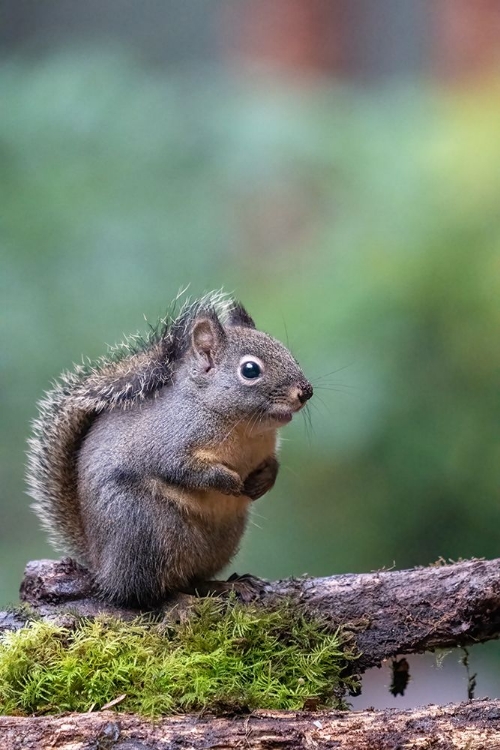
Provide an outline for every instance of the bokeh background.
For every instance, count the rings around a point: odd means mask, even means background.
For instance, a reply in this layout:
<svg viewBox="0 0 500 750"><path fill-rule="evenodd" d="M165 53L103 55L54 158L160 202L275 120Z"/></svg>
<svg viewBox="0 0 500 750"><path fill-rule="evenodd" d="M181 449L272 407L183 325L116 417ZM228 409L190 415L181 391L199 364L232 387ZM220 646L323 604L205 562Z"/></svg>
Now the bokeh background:
<svg viewBox="0 0 500 750"><path fill-rule="evenodd" d="M282 471L275 490L256 504L252 524L232 569L271 578L305 573L319 575L428 564L439 559L500 555L500 397L500 5L494 0L230 0L52 1L3 0L0 9L0 250L2 257L2 495L0 605L15 601L25 561L52 555L30 509L23 482L25 443L37 401L55 376L85 355L97 357L111 344L164 314L172 298L188 283L191 296L220 286L242 298L261 328L287 341L315 385L310 424L300 418L283 432ZM413 682L405 702L466 698L466 676L455 653L444 661L451 668ZM489 645L471 651L472 669L478 668L478 694L500 695L498 650ZM364 701L391 703L382 687L390 681L387 669L377 683L369 676Z"/></svg>

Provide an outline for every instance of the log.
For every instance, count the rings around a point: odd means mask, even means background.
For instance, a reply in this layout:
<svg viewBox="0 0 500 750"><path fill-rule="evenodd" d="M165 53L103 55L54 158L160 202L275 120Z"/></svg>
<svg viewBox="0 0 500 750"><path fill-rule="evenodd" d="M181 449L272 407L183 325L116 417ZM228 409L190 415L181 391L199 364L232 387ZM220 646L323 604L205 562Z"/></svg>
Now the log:
<svg viewBox="0 0 500 750"><path fill-rule="evenodd" d="M498 637L500 633L500 560L475 560L396 571L380 571L358 575L350 574L321 578L299 578L270 582L245 579L209 584L217 590L235 589L247 601L252 599L267 605L288 597L299 604L312 615L321 614L333 628L343 624L351 630L361 654L355 669L360 673L396 655L415 653L482 642ZM89 573L68 558L58 562L45 560L29 562L21 588L21 598L43 616L60 616L69 609L74 613L91 616L103 611L129 619L138 613L134 610L123 610L101 601L95 595ZM26 616L0 613L0 628L20 627L26 620ZM163 605L165 611L181 605L186 596L179 595Z"/></svg>
<svg viewBox="0 0 500 750"><path fill-rule="evenodd" d="M357 644L362 654L357 666L362 671L370 667L379 666L386 659L401 654L420 653L442 648L459 647L487 641L498 637L500 633L500 559L490 560L471 560L450 564L395 571L382 571L366 574L292 580L271 584L266 593L273 591L280 596L290 596L305 604L310 612L318 612L334 624L354 626Z"/></svg>
<svg viewBox="0 0 500 750"><path fill-rule="evenodd" d="M113 748L117 750L154 750L162 748L261 748L354 748L376 750L410 747L500 749L500 700L474 700L467 703L402 710L346 712L324 711L282 712L257 711L247 716L222 717L185 715L151 722L141 717L108 711L48 717L0 717L0 747L5 750L31 748ZM362 654L354 667L359 673L391 657L445 647L462 646L498 637L500 631L500 560L474 560L402 571L379 571L367 574L293 579L271 582L245 578L208 584L210 591L236 590L243 600L274 604L285 598L293 600L313 616L319 613L333 628L342 625L350 629ZM89 573L68 558L61 561L36 561L28 564L21 588L21 599L43 617L70 619L76 614L91 617L103 612L128 619L137 615L137 610L116 608L97 597ZM31 615L23 608L17 612L0 613L0 630L21 627ZM192 602L191 596L177 594L161 608L166 614Z"/></svg>
<svg viewBox="0 0 500 750"><path fill-rule="evenodd" d="M87 750L91 748L112 748L116 750L160 750L182 748L197 750L243 748L261 750L283 750L329 748L340 750L395 750L399 748L432 748L436 750L482 750L500 748L500 700L478 700L455 705L431 706L410 710L396 710L348 712L256 712L251 715L227 718L188 715L158 720L153 722L133 715L117 714L110 711L52 717L0 717L0 737L2 750L25 750L29 748L59 750Z"/></svg>

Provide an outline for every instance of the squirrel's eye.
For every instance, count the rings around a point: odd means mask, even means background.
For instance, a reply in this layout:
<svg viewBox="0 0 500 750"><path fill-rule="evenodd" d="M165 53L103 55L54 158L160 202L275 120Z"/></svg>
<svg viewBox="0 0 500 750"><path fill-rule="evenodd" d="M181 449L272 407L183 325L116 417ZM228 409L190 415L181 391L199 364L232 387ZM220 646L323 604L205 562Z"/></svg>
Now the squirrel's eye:
<svg viewBox="0 0 500 750"><path fill-rule="evenodd" d="M259 377L262 373L262 369L259 363L253 360L248 360L240 365L240 372L243 378L249 380L253 380Z"/></svg>
<svg viewBox="0 0 500 750"><path fill-rule="evenodd" d="M239 378L242 383L249 386L257 383L260 378L263 374L265 370L264 365L259 358L254 355L246 354L240 359L238 373Z"/></svg>

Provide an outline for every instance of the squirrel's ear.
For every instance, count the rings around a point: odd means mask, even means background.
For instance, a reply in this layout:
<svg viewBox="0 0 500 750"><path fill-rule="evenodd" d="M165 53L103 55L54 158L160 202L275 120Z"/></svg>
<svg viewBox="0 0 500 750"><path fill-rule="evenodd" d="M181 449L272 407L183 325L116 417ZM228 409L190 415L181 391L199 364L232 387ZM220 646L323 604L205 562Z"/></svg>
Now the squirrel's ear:
<svg viewBox="0 0 500 750"><path fill-rule="evenodd" d="M210 317L204 317L196 320L192 330L192 349L195 354L203 363L203 368L207 373L214 365L214 360L217 353L223 345L226 337L224 330L218 319Z"/></svg>
<svg viewBox="0 0 500 750"><path fill-rule="evenodd" d="M228 315L227 321L227 325L247 327L255 329L255 324L253 320L241 303L235 302Z"/></svg>

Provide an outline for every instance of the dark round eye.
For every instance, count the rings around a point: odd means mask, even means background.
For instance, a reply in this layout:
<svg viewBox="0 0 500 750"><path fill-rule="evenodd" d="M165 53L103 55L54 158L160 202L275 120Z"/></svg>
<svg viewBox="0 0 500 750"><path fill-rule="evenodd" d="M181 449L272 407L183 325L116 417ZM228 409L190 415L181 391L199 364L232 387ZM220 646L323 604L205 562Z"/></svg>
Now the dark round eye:
<svg viewBox="0 0 500 750"><path fill-rule="evenodd" d="M262 369L259 363L252 360L248 360L240 365L240 372L242 376L246 379L251 380L258 378L262 373Z"/></svg>

